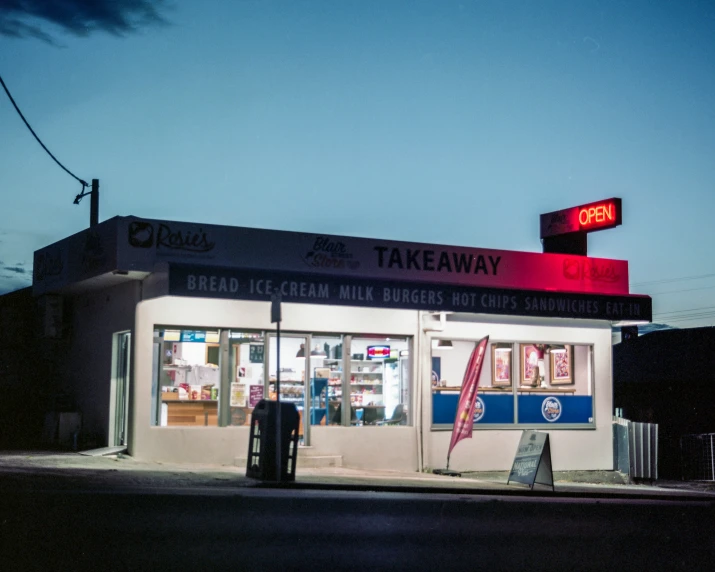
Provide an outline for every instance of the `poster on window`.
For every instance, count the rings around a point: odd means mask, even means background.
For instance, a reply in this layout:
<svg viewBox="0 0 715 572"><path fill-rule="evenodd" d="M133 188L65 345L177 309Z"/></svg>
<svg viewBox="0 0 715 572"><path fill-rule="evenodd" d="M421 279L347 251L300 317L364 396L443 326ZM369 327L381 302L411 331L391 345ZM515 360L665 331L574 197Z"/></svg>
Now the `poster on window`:
<svg viewBox="0 0 715 572"><path fill-rule="evenodd" d="M249 344L249 359L250 363L264 363L264 344Z"/></svg>
<svg viewBox="0 0 715 572"><path fill-rule="evenodd" d="M521 368L520 383L523 386L537 386L539 379L539 361L543 359L543 353L535 344L520 344L520 351Z"/></svg>
<svg viewBox="0 0 715 572"><path fill-rule="evenodd" d="M551 361L550 367L551 375L551 385L573 384L573 370L572 347L567 345L567 346L552 349L550 353Z"/></svg>
<svg viewBox="0 0 715 572"><path fill-rule="evenodd" d="M249 391L249 406L252 408L256 406L258 402L262 400L264 396L264 389L263 385L251 385Z"/></svg>
<svg viewBox="0 0 715 572"><path fill-rule="evenodd" d="M234 382L231 383L230 400L230 407L246 407L246 395L245 386L243 383Z"/></svg>
<svg viewBox="0 0 715 572"><path fill-rule="evenodd" d="M499 387L506 387L511 386L511 346L505 346L501 347L496 344L492 346L492 386Z"/></svg>

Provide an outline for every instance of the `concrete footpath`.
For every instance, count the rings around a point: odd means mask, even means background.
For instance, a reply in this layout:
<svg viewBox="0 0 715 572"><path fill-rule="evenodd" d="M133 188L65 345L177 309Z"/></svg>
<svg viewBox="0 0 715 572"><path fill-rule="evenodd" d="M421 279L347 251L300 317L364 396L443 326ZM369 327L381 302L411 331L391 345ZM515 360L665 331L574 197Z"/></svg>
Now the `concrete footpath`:
<svg viewBox="0 0 715 572"><path fill-rule="evenodd" d="M88 456L73 452L31 451L0 451L0 490L80 489L93 490L149 489L156 492L210 492L211 488L268 487L327 490L408 491L486 494L538 494L525 486L514 483L507 484L508 472L463 473L461 477L442 476L429 473L412 473L378 470L363 470L344 467L297 468L295 482L278 484L259 481L245 477L245 467L151 462L138 460L121 453L96 456ZM542 489L537 493L562 496L651 497L682 499L694 498L715 500L715 482L656 481L653 485L629 484L621 473L602 471L578 471L574 472L554 472L554 492Z"/></svg>

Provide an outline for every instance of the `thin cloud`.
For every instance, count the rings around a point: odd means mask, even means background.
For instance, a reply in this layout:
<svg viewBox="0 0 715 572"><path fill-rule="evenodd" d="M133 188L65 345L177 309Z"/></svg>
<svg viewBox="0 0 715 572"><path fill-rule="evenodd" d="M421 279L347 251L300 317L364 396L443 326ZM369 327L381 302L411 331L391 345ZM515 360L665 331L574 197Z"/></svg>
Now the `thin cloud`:
<svg viewBox="0 0 715 572"><path fill-rule="evenodd" d="M54 46L60 46L53 38L36 26L25 23L18 19L8 17L0 12L0 35L17 38L32 37L43 41ZM0 10L4 9L4 5L5 0L0 0Z"/></svg>
<svg viewBox="0 0 715 572"><path fill-rule="evenodd" d="M19 279L14 276L8 276L0 275L0 295L1 295L31 286L31 280L23 279Z"/></svg>
<svg viewBox="0 0 715 572"><path fill-rule="evenodd" d="M36 38L53 45L58 45L50 33L43 28L47 23L75 36L85 37L97 32L103 32L118 36L124 36L135 32L144 27L166 24L167 22L162 13L165 7L165 0L35 0L0 0L0 35L19 38Z"/></svg>
<svg viewBox="0 0 715 572"><path fill-rule="evenodd" d="M5 266L1 269L8 272L12 272L16 274L28 274L28 270L19 266Z"/></svg>

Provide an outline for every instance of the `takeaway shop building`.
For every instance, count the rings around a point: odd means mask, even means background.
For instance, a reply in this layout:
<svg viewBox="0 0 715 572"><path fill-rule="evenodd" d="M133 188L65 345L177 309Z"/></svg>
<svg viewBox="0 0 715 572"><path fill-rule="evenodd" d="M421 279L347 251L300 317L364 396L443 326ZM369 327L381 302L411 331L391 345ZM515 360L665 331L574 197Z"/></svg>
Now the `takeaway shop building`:
<svg viewBox="0 0 715 572"><path fill-rule="evenodd" d="M278 374L282 401L294 402L300 413L301 455L332 457L354 468L418 471L444 467L465 367L477 340L490 336L480 379L472 439L463 440L451 454L450 467L456 470L509 470L523 429L549 432L554 470L613 470L613 434L612 325L651 321L651 299L628 293L628 262L572 254L520 252L143 219L130 216L112 218L35 252L33 293L45 309L49 335L72 338L56 361L57 384L72 397L81 416L81 432L99 435L100 444L126 446L130 455L145 460L244 465L253 408L263 398L275 399ZM278 292L283 300L279 356L275 324L271 322L271 296Z"/></svg>

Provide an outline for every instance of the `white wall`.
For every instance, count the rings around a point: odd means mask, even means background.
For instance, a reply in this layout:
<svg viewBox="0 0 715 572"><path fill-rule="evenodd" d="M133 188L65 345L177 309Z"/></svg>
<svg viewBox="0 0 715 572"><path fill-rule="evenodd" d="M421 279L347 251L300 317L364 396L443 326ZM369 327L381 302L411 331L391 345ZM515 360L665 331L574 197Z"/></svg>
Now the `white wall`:
<svg viewBox="0 0 715 572"><path fill-rule="evenodd" d="M75 399L82 416L82 431L85 436L95 435L99 440L99 445L106 445L109 433L110 415L110 397L113 374L112 367L113 334L122 331L132 331L134 324L134 307L141 294L140 282L130 282L124 284L75 296L72 299L72 338L63 371L57 373L63 377L61 384Z"/></svg>
<svg viewBox="0 0 715 572"><path fill-rule="evenodd" d="M517 343L521 342L591 344L594 348L594 405L595 429L549 429L553 470L613 470L611 330L609 323L578 320L556 319L525 319L506 317L473 316L469 322L447 321L443 331L426 332L422 344L428 348L432 338L472 340L476 341L489 334L491 340ZM524 425L514 429L490 429L485 426L474 430L472 439L465 439L455 446L450 459L450 469L461 471L475 471L510 470ZM424 379L421 385L422 397L422 417L424 421L424 465L429 468L444 468L451 435L451 430L431 430L431 392L429 383ZM427 351L421 356L423 371L428 371L430 356ZM423 319L426 326L434 327L434 319L425 313ZM583 359L577 354L576 367L586 367ZM461 379L448 379L450 384L461 385ZM513 383L517 383L518 372L514 371ZM543 426L535 426L540 431L548 430ZM483 373L490 371L485 363ZM456 372L446 373L454 377Z"/></svg>
<svg viewBox="0 0 715 572"><path fill-rule="evenodd" d="M137 307L134 340L134 377L131 398L133 415L130 420L129 453L139 459L204 463L233 464L236 457L246 457L250 427L154 427L150 426L153 333L155 325L176 325L218 328L252 329L274 331L276 325L270 323L270 302L260 302L163 297L141 302ZM311 427L312 454L342 455L344 465L357 468L415 470L419 467L417 427L400 426L396 427ZM414 336L417 348L419 313L414 311L293 304L283 304L281 332L341 333L350 334L367 333L379 335ZM413 363L412 378L418 379L417 359Z"/></svg>
<svg viewBox="0 0 715 572"><path fill-rule="evenodd" d="M345 466L370 469L417 470L421 468L444 467L451 431L431 431L430 350L432 338L476 341L487 334L494 340L516 343L533 342L594 345L594 395L595 429L549 429L554 470L609 470L613 468L611 414L612 410L611 331L608 323L555 319L536 320L507 317L471 316L468 322L447 321L444 331L421 333L423 328L432 326L433 319L426 314L421 328L419 312L294 304L283 304L282 332L334 333L414 336L414 355L420 357L412 362L413 392L412 410L418 413L416 427L364 427L356 428L315 426L311 428L312 454L342 455ZM235 459L247 455L249 427L150 427L152 343L154 327L158 324L275 331L270 321L269 302L257 302L164 297L141 302L137 308L134 338L134 372L129 453L140 459L233 464ZM461 441L452 453L450 468L458 470L506 470L510 469L523 426L516 429L477 429L472 439ZM420 448L420 433L424 442Z"/></svg>

